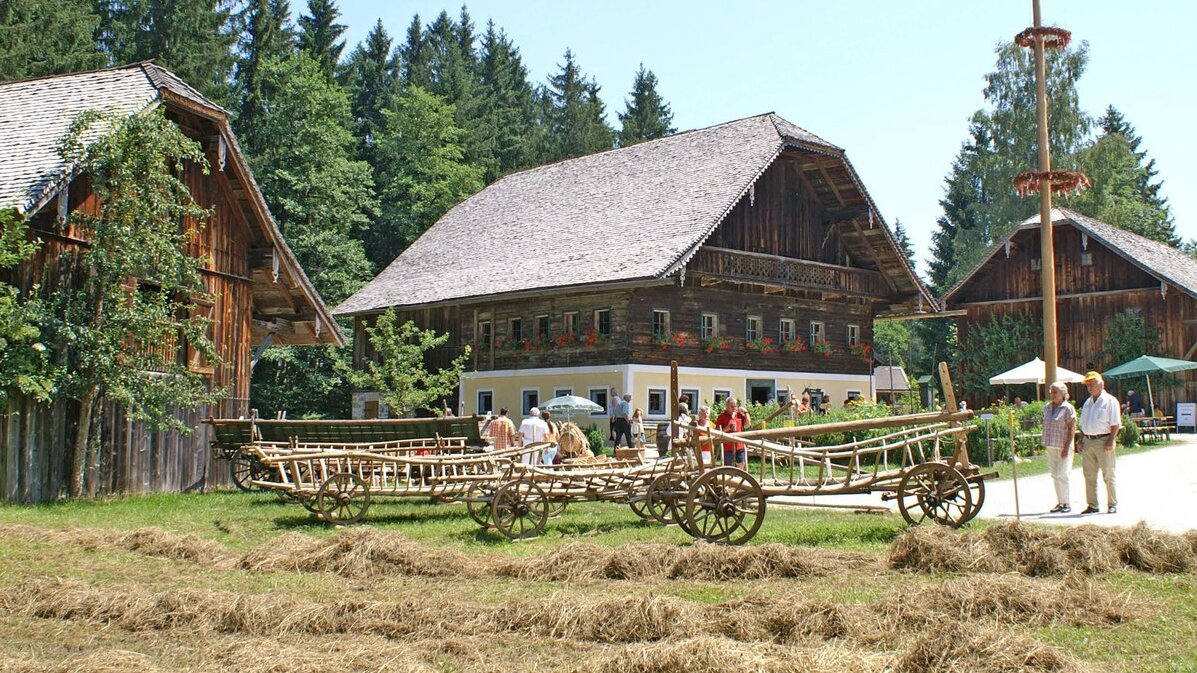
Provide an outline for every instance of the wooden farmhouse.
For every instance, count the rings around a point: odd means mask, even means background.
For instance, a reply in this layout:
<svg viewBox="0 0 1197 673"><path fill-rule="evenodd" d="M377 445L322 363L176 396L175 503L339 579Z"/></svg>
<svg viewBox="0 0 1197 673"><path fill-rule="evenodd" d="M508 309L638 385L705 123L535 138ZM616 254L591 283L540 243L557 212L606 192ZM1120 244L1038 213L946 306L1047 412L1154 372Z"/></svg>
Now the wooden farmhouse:
<svg viewBox="0 0 1197 673"><path fill-rule="evenodd" d="M1109 327L1118 314L1130 311L1140 313L1147 328L1158 332L1160 352L1151 354L1190 360L1197 354L1197 261L1177 249L1061 207L1052 210L1054 236L1057 298L1058 352L1060 366L1082 373L1122 363L1104 361L1102 355ZM1041 331L1042 305L1039 215L1025 221L993 249L985 259L943 296L944 311L956 315L961 351L977 352L970 344L974 329L1006 315L1030 318ZM1180 375L1181 387L1157 386L1154 390L1155 403L1173 414L1175 402L1197 400L1197 385L1192 376ZM1143 391L1143 378L1107 381L1107 387L1116 394L1132 389ZM962 358L964 367L982 367L976 359ZM969 401L977 405L989 402L974 394ZM1079 386L1073 389L1074 396L1084 393ZM1027 361L1042 353L1027 353ZM999 373L984 371L986 377Z"/></svg>
<svg viewBox="0 0 1197 673"><path fill-rule="evenodd" d="M362 328L389 307L423 327L451 333L450 345L432 358L439 365L471 345L474 351L455 404L461 413L483 413L505 407L518 414L552 397L573 393L607 406L609 391L630 392L651 419L668 417L669 360L679 361L682 391L693 401L712 401L728 396L764 402L809 388L822 388L837 407L849 396L872 396L870 344L874 317L934 310L934 302L905 260L843 150L771 113L512 174L454 207L369 284L333 311L356 319L356 361L372 357ZM358 391L353 402L355 417L385 415L374 392Z"/></svg>
<svg viewBox="0 0 1197 673"><path fill-rule="evenodd" d="M118 408L105 411L98 492L178 491L226 483L228 467L212 461L205 417L246 415L255 350L265 344L344 343L342 335L279 232L252 177L246 160L229 128L229 114L161 67L144 63L112 69L0 84L0 209L16 209L42 244L35 258L6 279L27 291L34 283L50 289L63 281L55 271L61 254L87 245L71 225L71 213L97 208L86 175L78 175L60 159L55 147L78 114L93 110L132 115L159 107L192 138L202 143L212 170L205 176L196 165L185 165L185 180L197 202L213 212L208 225L192 243L192 253L203 260L203 283L215 300L196 306L213 318L212 336L223 362L216 368L204 362L183 343L175 344L173 357L210 377L212 386L230 391L219 407L186 414L184 421L198 430L190 435L151 431L125 420ZM60 399L47 407L17 396L9 398L0 427L0 492L6 500L34 501L56 498L67 490L69 455L77 414L74 403Z"/></svg>

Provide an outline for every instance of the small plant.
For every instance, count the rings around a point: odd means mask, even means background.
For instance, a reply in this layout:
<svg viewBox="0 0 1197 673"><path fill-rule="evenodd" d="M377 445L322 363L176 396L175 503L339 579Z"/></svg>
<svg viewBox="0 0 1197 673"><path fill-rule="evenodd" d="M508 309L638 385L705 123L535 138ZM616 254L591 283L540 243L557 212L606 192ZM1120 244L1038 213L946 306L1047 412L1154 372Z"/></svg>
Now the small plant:
<svg viewBox="0 0 1197 673"><path fill-rule="evenodd" d="M850 346L850 353L855 356L865 360L872 360L873 350L870 343L860 342Z"/></svg>
<svg viewBox="0 0 1197 673"><path fill-rule="evenodd" d="M803 340L795 338L784 341L781 345L782 350L789 353L805 352L809 350L808 344Z"/></svg>
<svg viewBox="0 0 1197 673"><path fill-rule="evenodd" d="M597 456L604 454L604 447L606 439L606 435L595 425L591 424L583 431L586 437L591 451Z"/></svg>
<svg viewBox="0 0 1197 673"><path fill-rule="evenodd" d="M600 347L606 343L609 339L609 335L600 333L592 328L585 331L582 336L581 342L584 347L591 349L595 349Z"/></svg>
<svg viewBox="0 0 1197 673"><path fill-rule="evenodd" d="M564 332L553 335L551 340L554 346L558 348L567 348L575 346L578 342L578 336L572 332Z"/></svg>
<svg viewBox="0 0 1197 673"><path fill-rule="evenodd" d="M831 356L833 351L832 347L824 340L821 339L814 342L811 348L814 353L822 355L827 358Z"/></svg>
<svg viewBox="0 0 1197 673"><path fill-rule="evenodd" d="M730 338L718 335L714 335L703 341L703 349L709 353L719 351L727 351L730 347L731 343Z"/></svg>
<svg viewBox="0 0 1197 673"><path fill-rule="evenodd" d="M653 345L661 350L666 350L671 346L684 346L687 342L685 335L681 332L670 334L655 334L652 341Z"/></svg>
<svg viewBox="0 0 1197 673"><path fill-rule="evenodd" d="M745 345L747 350L766 354L776 352L777 346L771 337L766 336L762 336L747 341Z"/></svg>

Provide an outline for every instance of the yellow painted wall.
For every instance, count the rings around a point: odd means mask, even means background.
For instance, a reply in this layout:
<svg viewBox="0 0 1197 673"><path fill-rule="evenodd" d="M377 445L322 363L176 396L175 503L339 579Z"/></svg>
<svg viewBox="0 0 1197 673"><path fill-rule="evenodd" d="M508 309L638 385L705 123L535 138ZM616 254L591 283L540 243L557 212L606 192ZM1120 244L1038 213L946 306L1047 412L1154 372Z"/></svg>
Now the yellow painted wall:
<svg viewBox="0 0 1197 673"><path fill-rule="evenodd" d="M697 375L680 372L679 377L679 389L698 389L701 403L710 404L714 399L714 390L729 390L739 401L746 398L746 380L751 379L766 379L771 378L758 373L750 372L738 376L701 374ZM822 379L815 375L793 378L773 378L777 390L784 390L788 384L793 394L800 395L805 387L820 388L830 397L833 409L841 407L849 390L858 391L862 397L868 398L870 393L869 380L849 381ZM669 372L640 372L632 374L634 405L648 410L648 389L653 388L669 388Z"/></svg>
<svg viewBox="0 0 1197 673"><path fill-rule="evenodd" d="M473 379L463 375L463 398L466 414L478 413L478 390L493 390L494 410L496 414L501 407L508 408L513 419L521 415L522 391L527 388L539 388L539 401L543 403L553 397L556 388L572 388L572 394L589 399L588 391L590 387L614 388L622 392L623 372L613 370L609 372L579 373L561 373L533 375L518 375L503 377ZM605 420L606 415L593 417L596 421Z"/></svg>

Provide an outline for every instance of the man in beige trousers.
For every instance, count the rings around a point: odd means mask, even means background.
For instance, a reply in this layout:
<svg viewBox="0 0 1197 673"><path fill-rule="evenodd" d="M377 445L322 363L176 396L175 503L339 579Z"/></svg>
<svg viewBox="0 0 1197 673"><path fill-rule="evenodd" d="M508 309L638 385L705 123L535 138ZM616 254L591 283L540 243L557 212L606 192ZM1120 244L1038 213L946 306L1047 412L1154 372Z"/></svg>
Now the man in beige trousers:
<svg viewBox="0 0 1197 673"><path fill-rule="evenodd" d="M1078 452L1082 453L1082 466L1086 487L1087 508L1081 514L1099 513L1097 490L1097 472L1101 472L1106 486L1108 513L1116 513L1117 507L1115 480L1115 450L1118 434L1121 428L1121 409L1117 399L1104 390L1104 380L1098 372L1090 371L1082 378L1091 396L1085 400L1082 410L1080 425L1082 436L1082 445Z"/></svg>

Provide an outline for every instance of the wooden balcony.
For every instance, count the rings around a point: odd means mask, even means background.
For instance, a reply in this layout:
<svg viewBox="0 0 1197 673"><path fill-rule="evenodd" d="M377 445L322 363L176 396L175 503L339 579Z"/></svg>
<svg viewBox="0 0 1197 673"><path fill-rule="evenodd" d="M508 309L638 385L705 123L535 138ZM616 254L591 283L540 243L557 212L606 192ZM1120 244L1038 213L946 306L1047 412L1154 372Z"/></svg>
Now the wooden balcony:
<svg viewBox="0 0 1197 673"><path fill-rule="evenodd" d="M688 264L688 272L737 282L750 283L790 289L815 290L869 297L886 297L890 292L880 272L764 254L704 246L700 248Z"/></svg>

